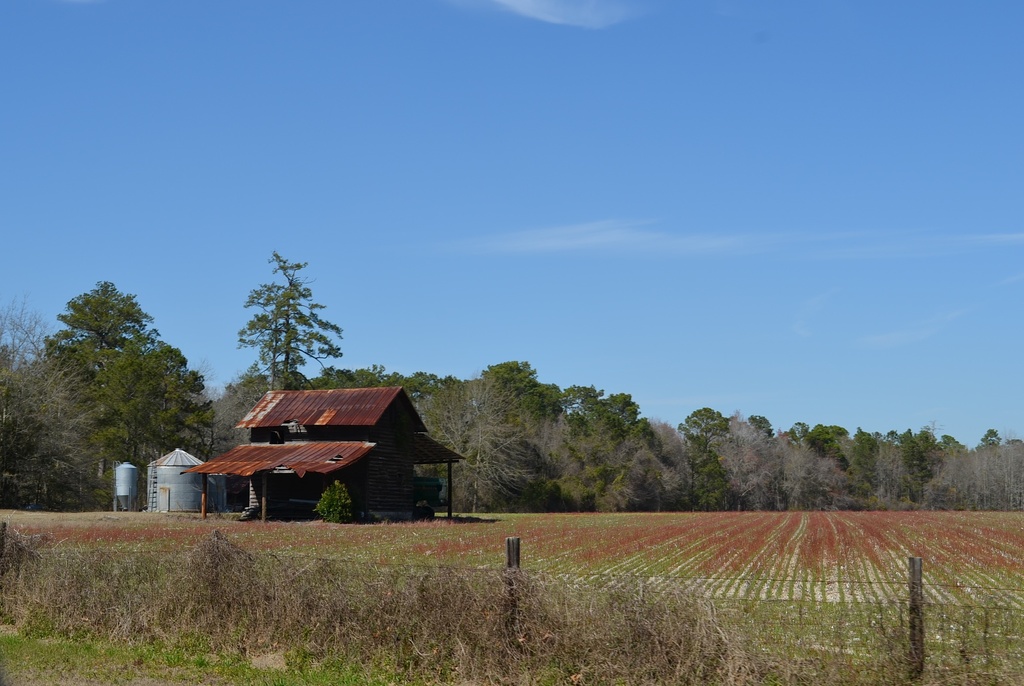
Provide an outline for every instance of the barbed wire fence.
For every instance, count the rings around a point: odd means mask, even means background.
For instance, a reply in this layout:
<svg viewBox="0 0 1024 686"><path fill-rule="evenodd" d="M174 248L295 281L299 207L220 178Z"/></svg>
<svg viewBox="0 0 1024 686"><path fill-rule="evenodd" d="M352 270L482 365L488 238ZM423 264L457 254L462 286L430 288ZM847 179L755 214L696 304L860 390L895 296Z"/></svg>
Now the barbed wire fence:
<svg viewBox="0 0 1024 686"><path fill-rule="evenodd" d="M909 557L906 578L809 580L805 577L705 576L611 572L549 572L531 568L518 538L507 538L506 559L500 578L509 627L524 623L523 610L514 596L518 578L562 593L585 592L648 600L685 594L707 602L724 626L739 630L757 651L774 658L798 661L817 654L841 655L852 665L876 661L884 651L886 664L907 664L912 675L920 675L926 666L991 665L1024 667L1024 585L931 582L927 577L925 559ZM388 562L378 566L414 574L442 568L470 574L494 574L495 567L400 563ZM334 560L344 564L366 565L358 561ZM789 589L772 595L764 589Z"/></svg>

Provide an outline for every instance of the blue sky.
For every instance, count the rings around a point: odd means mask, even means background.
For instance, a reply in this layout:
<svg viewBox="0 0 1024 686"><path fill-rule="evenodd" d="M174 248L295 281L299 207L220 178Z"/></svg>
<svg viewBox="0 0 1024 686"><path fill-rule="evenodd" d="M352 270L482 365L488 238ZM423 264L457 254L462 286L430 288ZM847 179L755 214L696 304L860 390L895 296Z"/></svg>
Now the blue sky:
<svg viewBox="0 0 1024 686"><path fill-rule="evenodd" d="M1019 3L685 0L5 0L0 6L0 223L6 256L0 272L0 302L23 301L53 323L68 301L106 279L137 298L167 342L180 348L214 385L228 381L253 361L253 351L237 349L237 333L252 313L242 306L250 290L271 278L270 252L301 262L327 318L345 328L340 365L471 377L489 365L513 359L530 362L544 382L630 393L647 416L676 424L700 407L762 415L783 430L799 420L882 432L933 426L973 447L988 427L1017 438L1024 434L1022 338L1024 289L1023 5Z"/></svg>

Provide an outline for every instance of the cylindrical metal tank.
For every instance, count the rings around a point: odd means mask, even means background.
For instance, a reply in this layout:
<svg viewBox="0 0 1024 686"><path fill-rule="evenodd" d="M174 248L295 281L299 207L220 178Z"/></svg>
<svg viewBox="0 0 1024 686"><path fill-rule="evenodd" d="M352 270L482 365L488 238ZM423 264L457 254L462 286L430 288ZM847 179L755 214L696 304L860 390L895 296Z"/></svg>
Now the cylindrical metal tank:
<svg viewBox="0 0 1024 686"><path fill-rule="evenodd" d="M124 511L137 509L138 496L138 469L130 463L119 463L115 468L115 509Z"/></svg>
<svg viewBox="0 0 1024 686"><path fill-rule="evenodd" d="M199 459L180 449L177 449L150 464L148 477L149 491L148 510L156 512L197 512L201 510L202 500L202 475L183 473L186 469L203 463ZM207 487L207 511L212 512L226 511L226 478L222 475L209 475Z"/></svg>
<svg viewBox="0 0 1024 686"><path fill-rule="evenodd" d="M201 480L197 475L181 473L182 467L177 467L162 466L157 468L157 511L199 511L201 506L202 485Z"/></svg>

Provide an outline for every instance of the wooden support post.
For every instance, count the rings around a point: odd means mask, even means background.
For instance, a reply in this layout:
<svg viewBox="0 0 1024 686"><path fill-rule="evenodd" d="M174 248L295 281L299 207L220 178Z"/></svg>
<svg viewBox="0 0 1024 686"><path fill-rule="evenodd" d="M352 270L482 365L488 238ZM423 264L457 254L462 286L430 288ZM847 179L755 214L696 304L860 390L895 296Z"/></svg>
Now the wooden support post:
<svg viewBox="0 0 1024 686"><path fill-rule="evenodd" d="M453 473L453 464L450 460L447 464L447 477L448 481L447 488L447 515L448 519L453 519L453 501L452 497L453 491L453 481L452 477Z"/></svg>
<svg viewBox="0 0 1024 686"><path fill-rule="evenodd" d="M268 507L268 476L266 472L262 473L262 484L261 507L261 521L265 522L267 521Z"/></svg>
<svg viewBox="0 0 1024 686"><path fill-rule="evenodd" d="M922 580L922 557L909 557L908 561L909 581L909 665L912 678L920 678L924 671L925 657L924 647L925 643L923 585Z"/></svg>
<svg viewBox="0 0 1024 686"><path fill-rule="evenodd" d="M201 511L201 518L205 520L207 518L208 498L208 474L204 473L202 475Z"/></svg>

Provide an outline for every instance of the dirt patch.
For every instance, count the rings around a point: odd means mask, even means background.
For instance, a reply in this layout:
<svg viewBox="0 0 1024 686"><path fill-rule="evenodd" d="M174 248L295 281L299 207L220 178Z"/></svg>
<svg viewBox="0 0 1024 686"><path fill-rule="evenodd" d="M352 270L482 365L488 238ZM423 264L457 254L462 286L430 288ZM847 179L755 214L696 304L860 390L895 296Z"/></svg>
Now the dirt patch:
<svg viewBox="0 0 1024 686"><path fill-rule="evenodd" d="M278 652L256 656L251 658L250 662L254 668L262 670L285 670L287 667L286 659L284 653Z"/></svg>

